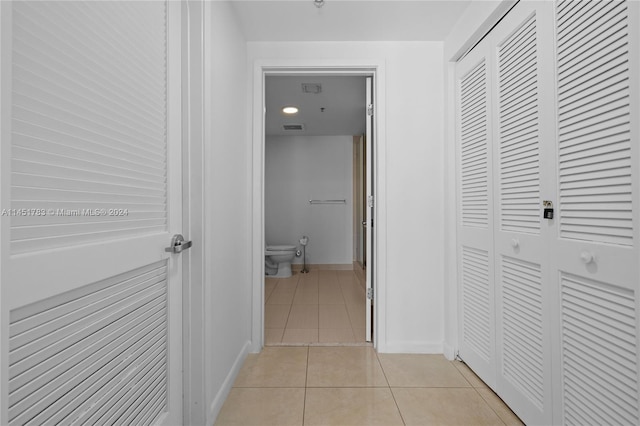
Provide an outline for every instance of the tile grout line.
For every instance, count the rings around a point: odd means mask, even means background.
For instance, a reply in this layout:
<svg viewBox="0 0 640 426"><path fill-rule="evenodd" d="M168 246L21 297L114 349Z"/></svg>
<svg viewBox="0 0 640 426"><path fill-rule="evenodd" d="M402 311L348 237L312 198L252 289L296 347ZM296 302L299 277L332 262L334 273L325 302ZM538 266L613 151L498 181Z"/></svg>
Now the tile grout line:
<svg viewBox="0 0 640 426"><path fill-rule="evenodd" d="M305 383L303 399L302 424L302 426L304 426L305 421L306 403L307 390L308 380L309 358L310 352L310 348L311 347L307 346L306 371L305 369Z"/></svg>
<svg viewBox="0 0 640 426"><path fill-rule="evenodd" d="M295 297L295 295L298 289L300 276L298 277L296 281L296 286L293 297L289 306L289 310L283 331L283 334L280 340L280 344L284 343L283 342L284 336L286 332L288 325L289 318L292 310L293 305L293 301Z"/></svg>
<svg viewBox="0 0 640 426"><path fill-rule="evenodd" d="M276 283L271 291L267 297L265 297L265 302L264 300L265 307L268 303L268 299L269 300L273 293L273 292L277 286L278 281L276 278ZM263 291L266 292L266 278L264 278L263 285Z"/></svg>
<svg viewBox="0 0 640 426"><path fill-rule="evenodd" d="M348 306L347 304L347 300L344 293L343 288L342 282L341 282L339 277L337 277L338 285L339 288L341 293L348 319L349 319L349 323L351 330L353 339L356 340L356 336L355 331L353 327L353 321L349 312Z"/></svg>
<svg viewBox="0 0 640 426"><path fill-rule="evenodd" d="M453 365L456 369L463 377L471 387L481 399L494 413L502 423L506 426L506 423L499 414L488 402L482 395L479 391L482 387L478 387L474 386L471 382L454 364L455 360L451 361ZM487 390L488 389L492 391L493 390L487 386ZM466 363L464 363L465 365L466 367ZM467 368L469 368L468 365Z"/></svg>
<svg viewBox="0 0 640 426"><path fill-rule="evenodd" d="M318 311L318 315L317 320L318 318L317 337L317 343L320 344L320 297L319 298L320 288L319 278L318 276L317 285L317 297Z"/></svg>
<svg viewBox="0 0 640 426"><path fill-rule="evenodd" d="M343 290L343 284L340 280L339 276L336 274L338 285L339 288L341 293L348 319L354 342L352 343L358 343L358 340L354 326L354 322L352 318L352 316L348 308L349 305L347 299Z"/></svg>
<svg viewBox="0 0 640 426"><path fill-rule="evenodd" d="M480 393L477 388L472 386L472 387L476 393L481 399L497 417L502 423L502 424L506 426L506 423L499 414L488 402Z"/></svg>
<svg viewBox="0 0 640 426"><path fill-rule="evenodd" d="M406 423L403 416L390 383L383 366L381 361L380 360L378 352L374 349L373 348L374 353L382 371L385 378L386 383L387 381L387 386L391 394L401 419L402 423L406 426Z"/></svg>

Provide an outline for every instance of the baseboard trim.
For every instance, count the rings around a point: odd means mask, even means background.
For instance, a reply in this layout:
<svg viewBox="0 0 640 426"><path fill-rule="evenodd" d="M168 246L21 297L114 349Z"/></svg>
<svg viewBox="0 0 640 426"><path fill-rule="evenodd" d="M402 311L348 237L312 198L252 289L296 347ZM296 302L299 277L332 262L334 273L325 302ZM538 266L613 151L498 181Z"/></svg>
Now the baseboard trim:
<svg viewBox="0 0 640 426"><path fill-rule="evenodd" d="M451 361L455 359L456 353L455 348L452 346L444 342L443 347L443 353L446 358Z"/></svg>
<svg viewBox="0 0 640 426"><path fill-rule="evenodd" d="M421 354L444 354L443 342L408 342L397 341L395 342L387 342L384 346L384 353L398 353Z"/></svg>
<svg viewBox="0 0 640 426"><path fill-rule="evenodd" d="M251 342L247 341L239 353L234 362L233 365L219 390L210 405L207 422L209 425L214 424L217 417L222 407L232 388L236 378L241 368L246 357L250 351L251 346Z"/></svg>
<svg viewBox="0 0 640 426"><path fill-rule="evenodd" d="M308 264L306 266L308 270L354 270L353 264ZM302 264L292 264L292 270L299 273L302 269Z"/></svg>

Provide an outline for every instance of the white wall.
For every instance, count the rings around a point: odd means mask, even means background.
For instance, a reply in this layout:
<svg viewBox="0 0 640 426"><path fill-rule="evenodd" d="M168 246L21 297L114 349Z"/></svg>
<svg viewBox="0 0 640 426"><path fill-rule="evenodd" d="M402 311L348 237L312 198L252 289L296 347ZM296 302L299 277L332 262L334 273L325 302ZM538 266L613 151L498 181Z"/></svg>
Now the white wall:
<svg viewBox="0 0 640 426"><path fill-rule="evenodd" d="M385 131L377 137L386 149L378 154L378 160L384 169L378 171L385 179L378 190L385 192L384 219L376 223L378 231L385 227L386 243L377 249L385 252L386 264L379 266L378 287L386 294L378 296L383 298L386 323L380 324L378 350L382 352L430 352L441 353L443 349L444 234L443 181L444 177L443 146L444 65L442 42L283 42L279 43L249 42L248 47L249 67L253 70L254 61L290 63L291 61L361 63L384 63L385 109L386 123L379 123Z"/></svg>
<svg viewBox="0 0 640 426"><path fill-rule="evenodd" d="M206 104L205 109L205 171L206 253L207 264L206 275L205 358L208 369L205 373L208 416L206 424L212 424L250 347L251 333L251 222L250 175L251 154L249 134L238 130L248 128L246 96L246 45L232 9L227 2L207 2L210 34L206 34L205 45L209 52L210 72L205 75Z"/></svg>
<svg viewBox="0 0 640 426"><path fill-rule="evenodd" d="M353 212L353 173L353 136L272 136L266 138L265 149L265 239L267 244L298 244L299 239L304 235L309 236L309 243L306 249L307 264L351 264L353 260ZM309 204L311 198L316 199L345 199L347 204ZM302 263L302 258L296 258L293 263Z"/></svg>

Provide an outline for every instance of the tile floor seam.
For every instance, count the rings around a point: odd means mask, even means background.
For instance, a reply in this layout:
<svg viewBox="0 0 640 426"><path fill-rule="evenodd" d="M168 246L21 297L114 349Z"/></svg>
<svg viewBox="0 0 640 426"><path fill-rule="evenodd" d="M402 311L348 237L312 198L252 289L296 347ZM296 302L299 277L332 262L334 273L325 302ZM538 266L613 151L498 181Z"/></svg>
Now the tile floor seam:
<svg viewBox="0 0 640 426"><path fill-rule="evenodd" d="M473 389L477 389L478 388L462 386L390 386L391 388L402 389Z"/></svg>
<svg viewBox="0 0 640 426"><path fill-rule="evenodd" d="M232 389L304 389L304 387L300 386L233 386Z"/></svg>
<svg viewBox="0 0 640 426"><path fill-rule="evenodd" d="M295 294L297 290L299 282L299 276L298 279L296 281L296 287L294 291L294 295L291 300L291 302L289 305L289 310L283 331L283 335L281 339L281 343L284 338L284 334L286 331L288 325L289 317L290 317L293 306L293 298L295 298Z"/></svg>
<svg viewBox="0 0 640 426"><path fill-rule="evenodd" d="M393 399L399 414L402 422L404 426L406 426L406 422L405 420L402 412L397 401L395 393L393 392L393 388L390 387L389 389L391 393Z"/></svg>
<svg viewBox="0 0 640 426"><path fill-rule="evenodd" d="M384 369L383 364L380 360L379 355L378 357L378 353L374 348L374 353L382 371L388 386L388 388L391 394L394 401L395 406L398 411L401 420L404 426L406 426L406 421L405 423L404 417L396 399L396 397L391 386L388 378Z"/></svg>
<svg viewBox="0 0 640 426"><path fill-rule="evenodd" d="M386 388L391 388L387 385L350 385L346 386L334 385L326 385L324 386L320 385L317 385L313 386L307 386L308 389L316 389L339 388L343 388L362 389L379 388L377 389ZM469 389L467 388L462 388L465 389Z"/></svg>
<svg viewBox="0 0 640 426"><path fill-rule="evenodd" d="M456 359L454 358L453 362L452 360L451 362L454 367L463 377L468 384L473 388L475 389L475 387L467 377L466 375L462 373L462 372L454 363Z"/></svg>
<svg viewBox="0 0 640 426"><path fill-rule="evenodd" d="M306 362L305 379L305 383L303 400L302 421L302 426L304 426L305 422L305 415L306 405L308 377L309 361L309 355L310 349L308 345L307 348L307 357Z"/></svg>
<svg viewBox="0 0 640 426"><path fill-rule="evenodd" d="M473 387L473 388L476 393L481 399L494 413L497 417L502 423L502 424L506 426L506 422L505 422L497 411L493 408L491 404L488 403L488 402L482 395L478 390L478 388Z"/></svg>

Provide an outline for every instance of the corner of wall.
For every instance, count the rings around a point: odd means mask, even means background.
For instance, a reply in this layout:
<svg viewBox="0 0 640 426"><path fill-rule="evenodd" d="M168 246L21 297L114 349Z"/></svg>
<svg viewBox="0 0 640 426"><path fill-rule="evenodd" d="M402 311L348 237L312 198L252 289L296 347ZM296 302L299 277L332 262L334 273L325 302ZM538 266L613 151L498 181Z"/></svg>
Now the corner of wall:
<svg viewBox="0 0 640 426"><path fill-rule="evenodd" d="M452 361L456 358L457 348L445 342L443 345L443 353L446 359Z"/></svg>
<svg viewBox="0 0 640 426"><path fill-rule="evenodd" d="M443 161L445 169L444 189L445 199L443 204L444 214L444 224L445 234L450 237L444 240L444 298L443 302L444 310L444 336L446 353L447 343L454 344L458 341L457 303L458 293L457 258L456 189L456 177L455 152L456 133L455 126L455 64L451 62L445 62L445 129L444 144L445 142Z"/></svg>
<svg viewBox="0 0 640 426"><path fill-rule="evenodd" d="M246 357L250 351L251 344L248 340L237 355L233 364L226 377L208 408L207 415L206 424L214 424L217 417L222 407L232 388L236 378L241 368Z"/></svg>

